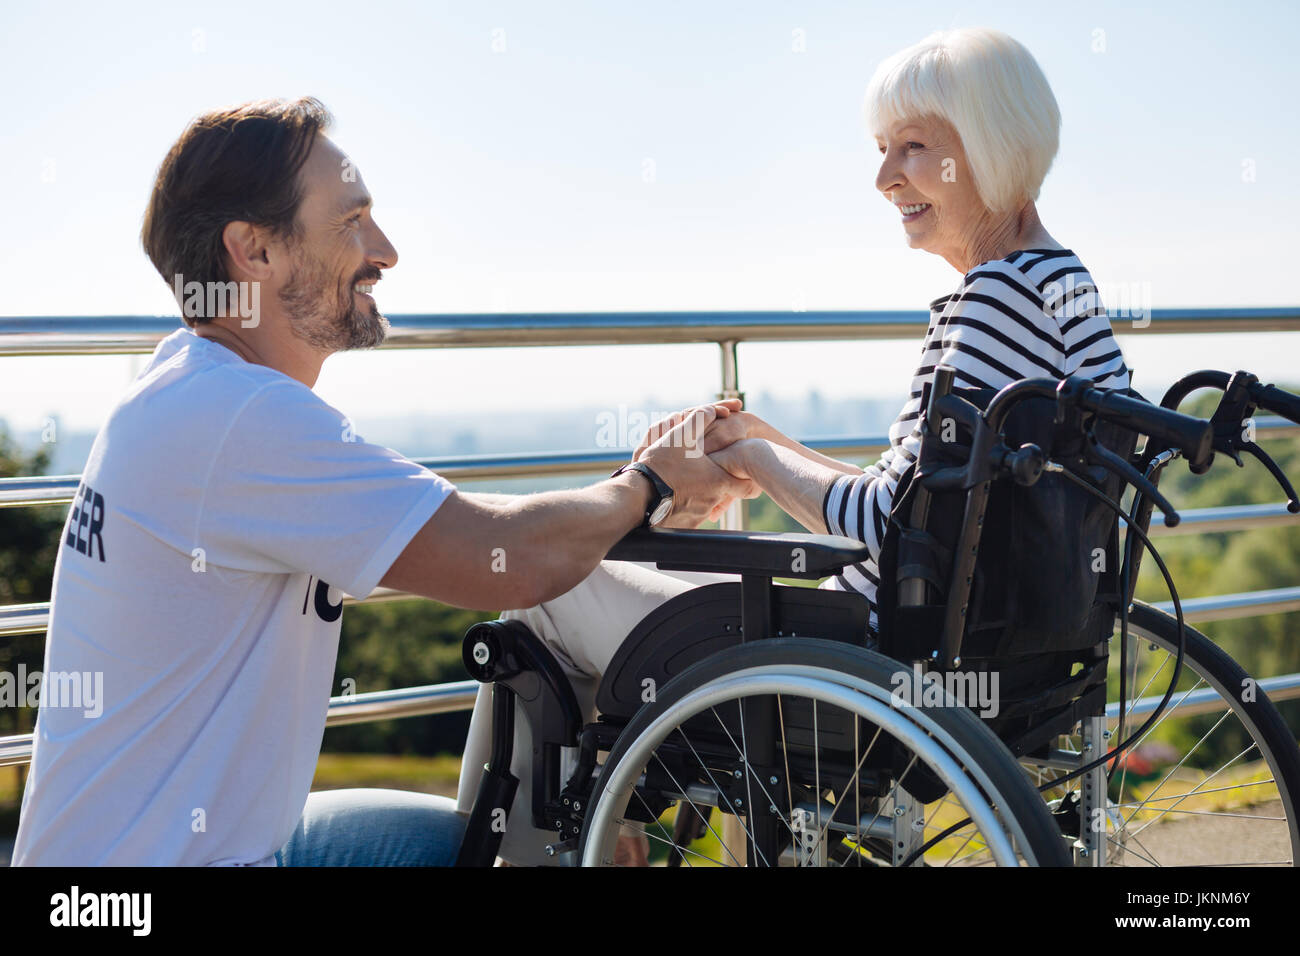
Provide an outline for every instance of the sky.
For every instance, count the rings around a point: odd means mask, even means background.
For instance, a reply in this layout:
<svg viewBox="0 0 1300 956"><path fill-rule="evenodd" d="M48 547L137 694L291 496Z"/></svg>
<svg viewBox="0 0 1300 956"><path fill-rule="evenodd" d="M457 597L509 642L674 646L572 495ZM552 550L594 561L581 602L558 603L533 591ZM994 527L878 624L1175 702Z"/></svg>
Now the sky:
<svg viewBox="0 0 1300 956"><path fill-rule="evenodd" d="M1127 3L657 2L653 4L498 2L262 3L5 3L0 10L0 180L8 185L0 235L0 315L178 314L175 302L139 247L140 219L158 163L192 116L208 108L268 96L316 95L337 117L332 136L355 161L375 199L374 216L400 252L378 295L385 313L759 309L922 309L961 278L943 259L906 247L896 213L873 188L878 155L860 119L862 92L877 62L939 28L981 25L1004 29L1032 50L1052 85L1063 115L1061 147L1038 204L1049 233L1078 253L1103 288L1142 285L1155 307L1291 306L1300 194L1299 60L1291 49L1300 21L1295 3L1160 3L1137 9ZM424 351L339 355L327 362L316 391L356 420L469 406L506 413L607 402L686 404L717 389L717 349L702 346ZM742 346L740 379L744 388L800 397L813 388L837 396L906 394L917 342ZM53 414L74 427L95 427L142 362L137 357L5 359L0 371L0 417L26 428ZM1116 326L1139 387L1206 364L1284 377L1300 350L1297 334L1169 337Z"/></svg>

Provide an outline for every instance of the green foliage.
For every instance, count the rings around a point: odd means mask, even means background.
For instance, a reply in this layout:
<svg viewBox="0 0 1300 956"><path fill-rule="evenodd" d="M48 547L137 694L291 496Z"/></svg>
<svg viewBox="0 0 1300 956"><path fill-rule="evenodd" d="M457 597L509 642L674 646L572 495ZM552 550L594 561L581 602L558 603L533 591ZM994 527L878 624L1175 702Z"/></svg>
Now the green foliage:
<svg viewBox="0 0 1300 956"><path fill-rule="evenodd" d="M1181 599L1296 586L1300 581L1300 517L1283 526L1237 532L1155 538L1155 543L1176 584ZM1212 469L1203 476L1193 475L1182 461L1172 464L1160 484L1176 508L1183 509L1281 502L1282 490L1260 462L1245 454L1241 469L1230 459L1217 454ZM1260 677L1300 671L1300 613L1288 613L1196 624L1198 628L1239 662L1247 672ZM1268 439L1265 432L1259 432L1259 443L1295 484L1300 481L1300 439ZM1136 596L1152 602L1169 601L1167 587L1149 555L1143 560ZM1216 394L1207 392L1182 406L1185 412L1208 418L1217 403ZM1153 515L1153 526L1161 519Z"/></svg>
<svg viewBox="0 0 1300 956"><path fill-rule="evenodd" d="M22 604L46 601L49 597L59 533L66 515L66 506L46 506L35 508L0 508L0 604ZM5 429L0 425L0 478L43 475L49 461L48 451L43 448L28 457L24 455Z"/></svg>
<svg viewBox="0 0 1300 956"><path fill-rule="evenodd" d="M47 506L35 508L0 508L0 605L40 603L49 600L59 537L66 514L66 506ZM36 634L0 640L0 671L16 674L21 664L29 674L42 668L44 635ZM43 475L49 460L47 449L42 449L29 456L23 454L6 430L0 427L0 478ZM34 726L36 710L24 707L0 708L0 735L30 732Z"/></svg>
<svg viewBox="0 0 1300 956"><path fill-rule="evenodd" d="M349 690L361 693L470 679L461 659L461 640L466 630L475 623L498 615L459 609L420 599L348 607L344 612L339 653L332 692L335 696ZM468 713L402 719L337 727L326 731L323 748L330 751L436 755L462 751L468 724Z"/></svg>

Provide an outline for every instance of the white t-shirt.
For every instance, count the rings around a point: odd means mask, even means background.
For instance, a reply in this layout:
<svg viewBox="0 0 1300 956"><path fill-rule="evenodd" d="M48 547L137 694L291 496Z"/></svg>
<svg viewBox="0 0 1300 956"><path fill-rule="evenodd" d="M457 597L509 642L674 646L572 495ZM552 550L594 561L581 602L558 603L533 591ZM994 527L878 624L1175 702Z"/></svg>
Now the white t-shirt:
<svg viewBox="0 0 1300 956"><path fill-rule="evenodd" d="M341 627L341 595L368 596L412 538L454 489L449 482L395 452L360 440L345 417L302 384L182 328L163 341L97 436L61 539L55 570L34 754L13 857L15 865L270 865L301 817L319 754Z"/></svg>

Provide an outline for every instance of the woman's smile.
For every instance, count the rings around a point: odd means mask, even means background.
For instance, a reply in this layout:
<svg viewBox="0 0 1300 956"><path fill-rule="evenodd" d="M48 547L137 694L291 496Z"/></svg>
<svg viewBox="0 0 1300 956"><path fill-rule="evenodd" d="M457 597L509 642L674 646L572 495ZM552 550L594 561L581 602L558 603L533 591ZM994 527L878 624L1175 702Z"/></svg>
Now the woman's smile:
<svg viewBox="0 0 1300 956"><path fill-rule="evenodd" d="M900 203L896 204L902 216L902 222L907 223L918 220L932 208L930 203L920 203L906 204Z"/></svg>

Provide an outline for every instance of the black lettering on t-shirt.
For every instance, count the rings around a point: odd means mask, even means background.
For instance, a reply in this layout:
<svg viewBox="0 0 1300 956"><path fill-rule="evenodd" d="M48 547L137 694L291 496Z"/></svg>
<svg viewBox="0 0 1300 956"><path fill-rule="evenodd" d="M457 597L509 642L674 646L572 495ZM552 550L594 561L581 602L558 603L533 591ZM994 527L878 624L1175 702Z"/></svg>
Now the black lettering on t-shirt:
<svg viewBox="0 0 1300 956"><path fill-rule="evenodd" d="M103 535L104 521L106 509L104 497L84 483L79 484L73 502L73 508L68 521L65 545L88 557L96 557L96 542L98 542L98 557L101 562L106 562Z"/></svg>
<svg viewBox="0 0 1300 956"><path fill-rule="evenodd" d="M83 555L87 553L87 543L81 532L89 525L91 507L88 502L94 492L89 487L85 487L82 496L79 520L77 526L77 533L76 550Z"/></svg>
<svg viewBox="0 0 1300 956"><path fill-rule="evenodd" d="M328 594L330 587L326 582L318 580L314 597L314 608L321 620L327 623L331 623L338 620L342 613L343 603L341 599L337 604L330 604Z"/></svg>
<svg viewBox="0 0 1300 956"><path fill-rule="evenodd" d="M80 517L80 503L85 490L85 484L79 484L73 500L74 507L69 517L67 534L65 540L66 545L75 549L77 542L77 529Z"/></svg>
<svg viewBox="0 0 1300 956"><path fill-rule="evenodd" d="M100 493L94 492L91 515L88 532L88 539L89 557L95 557L95 542L98 541L99 547L99 559L102 563L106 560L102 532L104 521L104 499Z"/></svg>

